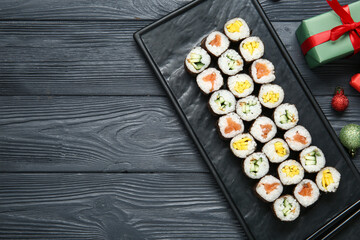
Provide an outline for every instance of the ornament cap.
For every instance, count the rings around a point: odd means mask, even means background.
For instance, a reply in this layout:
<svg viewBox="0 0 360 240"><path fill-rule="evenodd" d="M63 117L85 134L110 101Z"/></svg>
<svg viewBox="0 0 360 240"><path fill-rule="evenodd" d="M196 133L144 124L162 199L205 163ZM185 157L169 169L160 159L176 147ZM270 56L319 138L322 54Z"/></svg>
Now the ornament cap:
<svg viewBox="0 0 360 240"><path fill-rule="evenodd" d="M341 86L337 86L335 89L335 94L345 95L344 94L344 90Z"/></svg>

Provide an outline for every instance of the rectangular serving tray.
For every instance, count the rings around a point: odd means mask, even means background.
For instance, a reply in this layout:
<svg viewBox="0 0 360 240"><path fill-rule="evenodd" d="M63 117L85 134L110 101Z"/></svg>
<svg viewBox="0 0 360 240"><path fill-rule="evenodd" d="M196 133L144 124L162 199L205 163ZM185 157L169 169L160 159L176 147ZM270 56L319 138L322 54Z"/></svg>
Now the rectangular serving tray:
<svg viewBox="0 0 360 240"><path fill-rule="evenodd" d="M208 166L244 229L250 239L315 239L320 237L330 230L348 214L357 213L360 206L360 175L352 162L347 155L334 132L305 83L260 5L256 0L247 1L243 0L199 0L194 1L139 31L134 34L135 39L159 79ZM256 181L247 178L242 172L242 160L235 157L229 149L229 142L220 139L216 131L215 125L217 118L211 115L207 108L208 96L203 95L198 88L195 79L184 70L184 60L189 51L195 46L199 45L202 39L212 31L217 30L221 31L226 21L235 17L242 17L248 23L253 35L258 36L263 40L265 47L265 53L264 57L273 62L276 70L276 83L283 87L285 94L284 102L296 104L299 112L300 124L306 127L311 133L313 140L312 145L316 145L322 149L327 159L327 165L337 168L342 175L341 183L336 193L322 194L318 202L311 207L301 209L300 217L293 222L282 222L274 217L270 204L262 202L254 193L253 189ZM293 187L285 187L285 193L291 193ZM292 152L290 158L297 159L298 153ZM306 178L315 179L315 174L306 174ZM276 165L272 165L270 173L275 174ZM283 132L279 132L277 136L282 137Z"/></svg>

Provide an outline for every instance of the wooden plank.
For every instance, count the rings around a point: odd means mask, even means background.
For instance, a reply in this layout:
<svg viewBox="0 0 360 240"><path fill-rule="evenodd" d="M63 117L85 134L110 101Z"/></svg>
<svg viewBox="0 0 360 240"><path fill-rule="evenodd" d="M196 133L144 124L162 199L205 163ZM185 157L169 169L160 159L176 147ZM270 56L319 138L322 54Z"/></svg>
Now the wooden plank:
<svg viewBox="0 0 360 240"><path fill-rule="evenodd" d="M1 239L127 239L246 239L244 233L211 175L206 173L186 174L181 174L0 174L0 231Z"/></svg>

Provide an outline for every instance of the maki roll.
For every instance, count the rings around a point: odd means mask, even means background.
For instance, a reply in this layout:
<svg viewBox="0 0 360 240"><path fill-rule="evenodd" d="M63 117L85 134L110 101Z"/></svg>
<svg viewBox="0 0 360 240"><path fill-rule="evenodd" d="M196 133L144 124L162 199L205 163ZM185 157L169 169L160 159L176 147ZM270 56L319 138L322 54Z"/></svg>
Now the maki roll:
<svg viewBox="0 0 360 240"><path fill-rule="evenodd" d="M239 51L241 55L246 62L251 62L258 59L262 57L264 53L264 45L260 38L258 37L252 36L254 37L249 37L245 39L240 43L239 47Z"/></svg>
<svg viewBox="0 0 360 240"><path fill-rule="evenodd" d="M304 177L304 170L300 163L294 160L286 160L279 165L278 169L278 173L280 180L281 181L283 185L290 185L299 183Z"/></svg>
<svg viewBox="0 0 360 240"><path fill-rule="evenodd" d="M299 117L297 109L294 104L285 103L280 105L275 109L274 114L274 120L276 124L280 129L287 130L291 128L295 127L299 120Z"/></svg>
<svg viewBox="0 0 360 240"><path fill-rule="evenodd" d="M186 69L189 73L194 75L199 73L206 69L210 64L211 60L210 56L203 48L199 47L194 47L187 56L185 60L185 67Z"/></svg>
<svg viewBox="0 0 360 240"><path fill-rule="evenodd" d="M230 42L228 38L222 33L218 31L215 31L211 33L202 41L202 45L208 52L208 53L215 57L218 57L229 48Z"/></svg>
<svg viewBox="0 0 360 240"><path fill-rule="evenodd" d="M307 147L311 144L312 140L311 136L307 129L304 127L300 125L297 126L285 132L284 137L290 148L295 151L299 151Z"/></svg>
<svg viewBox="0 0 360 240"><path fill-rule="evenodd" d="M235 18L226 22L224 26L224 31L226 35L230 40L234 42L238 42L240 40L250 36L250 30L246 22L241 18Z"/></svg>
<svg viewBox="0 0 360 240"><path fill-rule="evenodd" d="M312 173L320 171L325 165L326 162L324 154L318 147L314 146L310 146L301 151L300 156L300 161L302 165L306 172Z"/></svg>
<svg viewBox="0 0 360 240"><path fill-rule="evenodd" d="M289 195L284 195L276 200L273 205L273 209L275 213L276 216L282 221L294 221L300 214L300 206L296 199L293 196Z"/></svg>
<svg viewBox="0 0 360 240"><path fill-rule="evenodd" d="M276 135L277 131L277 129L274 122L269 118L264 116L261 116L255 120L250 129L250 134L257 140L262 143L268 142L269 141Z"/></svg>
<svg viewBox="0 0 360 240"><path fill-rule="evenodd" d="M229 77L227 82L229 90L233 93L235 97L240 98L246 97L252 93L254 89L254 85L253 81L249 75L245 74L237 74L237 75Z"/></svg>
<svg viewBox="0 0 360 240"><path fill-rule="evenodd" d="M251 95L249 96L241 99L240 98L236 104L236 113L245 121L251 121L258 117L261 113L262 112L262 108L260 103L257 97Z"/></svg>
<svg viewBox="0 0 360 240"><path fill-rule="evenodd" d="M218 65L220 69L224 74L229 76L234 75L238 73L243 70L243 66L244 64L242 59L238 52L232 49L228 49L219 57L218 61Z"/></svg>
<svg viewBox="0 0 360 240"><path fill-rule="evenodd" d="M217 69L213 68L209 68L197 75L196 80L199 87L203 93L208 94L214 91L218 90L222 87L224 82L221 73Z"/></svg>
<svg viewBox="0 0 360 240"><path fill-rule="evenodd" d="M235 98L231 92L227 90L219 90L214 92L211 96L209 100L209 106L211 111L216 115L224 115L234 111L236 102Z"/></svg>
<svg viewBox="0 0 360 240"><path fill-rule="evenodd" d="M302 206L307 207L313 204L319 199L320 193L320 192L314 181L308 179L304 179L295 187L294 191L294 195L297 200Z"/></svg>
<svg viewBox="0 0 360 240"><path fill-rule="evenodd" d="M337 189L339 185L341 177L341 175L335 168L331 167L325 167L317 174L316 179L316 183L320 190L326 192L335 192Z"/></svg>
<svg viewBox="0 0 360 240"><path fill-rule="evenodd" d="M250 72L253 79L256 83L261 84L269 83L274 81L276 77L275 76L275 70L274 66L269 60L263 59L259 59L255 61L252 64L250 68Z"/></svg>
<svg viewBox="0 0 360 240"><path fill-rule="evenodd" d="M232 139L230 143L230 147L235 156L239 157L240 158L245 158L249 155L253 153L255 150L257 145L255 141L251 135L247 133L243 133L245 134L240 134L236 136Z"/></svg>
<svg viewBox="0 0 360 240"><path fill-rule="evenodd" d="M244 127L243 122L239 116L235 113L230 113L226 115L221 117L220 117L217 123L218 130L221 137L225 139L229 139L234 137L239 134L243 133Z"/></svg>
<svg viewBox="0 0 360 240"><path fill-rule="evenodd" d="M290 151L288 146L284 140L279 138L275 138L264 145L262 149L262 152L265 153L268 158L270 162L275 163L279 163L287 159L290 154Z"/></svg>
<svg viewBox="0 0 360 240"><path fill-rule="evenodd" d="M284 92L282 88L278 85L274 84L265 84L261 86L259 93L259 99L261 103L263 106L271 109L276 107L280 105L282 102L284 98Z"/></svg>
<svg viewBox="0 0 360 240"><path fill-rule="evenodd" d="M280 180L275 177L271 175L266 175L260 180L256 186L255 190L259 197L267 202L272 202L276 200L282 194L283 190L283 186L280 181Z"/></svg>
<svg viewBox="0 0 360 240"><path fill-rule="evenodd" d="M269 170L269 163L267 158L266 155L260 152L256 152L247 157L244 161L243 166L244 172L249 178L254 179L259 179L267 174Z"/></svg>

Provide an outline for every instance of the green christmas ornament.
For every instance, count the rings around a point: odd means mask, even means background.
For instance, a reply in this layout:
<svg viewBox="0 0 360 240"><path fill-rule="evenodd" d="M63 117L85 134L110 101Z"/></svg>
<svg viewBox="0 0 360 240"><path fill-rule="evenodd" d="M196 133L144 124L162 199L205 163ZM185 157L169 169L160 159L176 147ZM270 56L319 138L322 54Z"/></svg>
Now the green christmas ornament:
<svg viewBox="0 0 360 240"><path fill-rule="evenodd" d="M339 136L341 143L349 150L351 157L354 157L356 152L357 148L360 148L360 125L354 124L347 124L349 125L345 125L341 130Z"/></svg>

